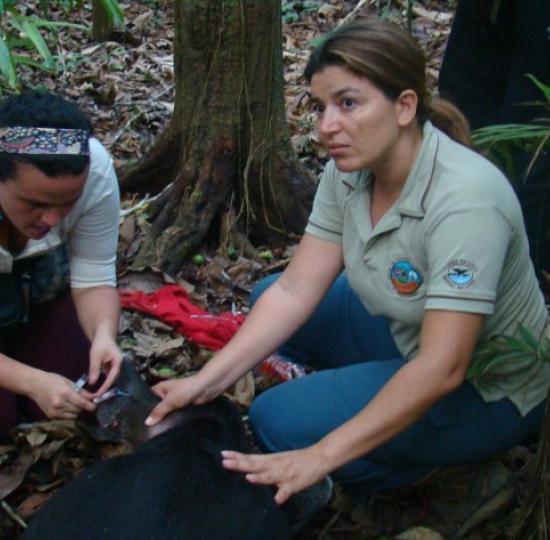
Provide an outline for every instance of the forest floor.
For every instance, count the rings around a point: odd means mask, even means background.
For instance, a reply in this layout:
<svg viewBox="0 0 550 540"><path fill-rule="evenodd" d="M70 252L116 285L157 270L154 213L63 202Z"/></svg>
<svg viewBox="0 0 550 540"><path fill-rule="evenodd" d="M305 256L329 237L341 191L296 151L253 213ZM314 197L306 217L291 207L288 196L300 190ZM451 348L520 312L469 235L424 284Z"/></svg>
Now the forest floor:
<svg viewBox="0 0 550 540"><path fill-rule="evenodd" d="M170 119L174 103L174 70L172 58L173 10L170 0L121 1L127 24L118 41L94 44L88 31L61 28L55 39L50 35L48 43L56 55L57 70L54 74L22 67L21 80L25 88L42 87L75 99L92 120L97 136L113 155L118 169L143 156ZM427 540L455 536L474 540L506 537L523 492L519 470L533 458L533 446L518 448L497 461L473 467L462 467L441 471L414 487L373 497L362 503L354 503L337 487L332 503L317 515L301 536L302 540L408 539ZM21 524L56 490L93 461L122 453L125 447L111 443L97 443L74 422L51 422L20 425L13 433L13 443L0 448L0 538L12 538L21 532ZM358 16L380 16L406 26L406 0L326 0L284 0L283 5L283 42L288 120L296 152L314 173L319 173L325 158L313 129L313 117L303 104L307 90L302 74L313 40L340 23ZM229 310L246 313L248 293L259 278L283 269L292 253L293 245L284 250L258 245L261 261L247 259L239 253L219 250L207 246L182 267L175 281L187 289L192 302L212 314ZM149 316L124 309L119 345L135 355L140 370L149 383L194 372L211 356L211 352L173 330L170 326ZM147 206L127 193L124 197L119 252L119 278L121 287L151 292L174 279L153 273L132 274L126 271L141 242ZM427 52L429 84L435 85L453 13L454 2L424 0L413 4L412 31ZM245 412L253 396L278 381L277 373L256 371L228 392ZM91 11L87 3L79 10L69 13L51 8L46 18L91 24ZM23 7L29 15L39 2L31 0ZM490 507L479 508L480 499L493 501Z"/></svg>

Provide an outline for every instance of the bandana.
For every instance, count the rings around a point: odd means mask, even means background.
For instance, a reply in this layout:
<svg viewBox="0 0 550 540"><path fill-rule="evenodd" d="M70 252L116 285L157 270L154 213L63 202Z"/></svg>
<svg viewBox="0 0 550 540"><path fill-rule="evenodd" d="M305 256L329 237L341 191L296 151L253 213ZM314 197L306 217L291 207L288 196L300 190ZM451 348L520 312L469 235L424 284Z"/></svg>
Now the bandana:
<svg viewBox="0 0 550 540"><path fill-rule="evenodd" d="M13 154L46 155L81 155L85 156L89 155L89 149L88 140L90 136L90 131L79 129L40 128L20 126L12 127L0 127L0 151Z"/></svg>

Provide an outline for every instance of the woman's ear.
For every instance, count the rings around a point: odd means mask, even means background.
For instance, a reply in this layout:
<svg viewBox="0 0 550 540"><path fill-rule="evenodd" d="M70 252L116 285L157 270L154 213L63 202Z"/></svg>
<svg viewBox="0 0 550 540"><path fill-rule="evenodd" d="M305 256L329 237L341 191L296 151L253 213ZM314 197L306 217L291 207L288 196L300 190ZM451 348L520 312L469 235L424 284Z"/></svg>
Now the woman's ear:
<svg viewBox="0 0 550 540"><path fill-rule="evenodd" d="M406 127L415 121L418 103L418 97L415 91L411 89L406 89L401 92L396 101L397 124L401 127Z"/></svg>

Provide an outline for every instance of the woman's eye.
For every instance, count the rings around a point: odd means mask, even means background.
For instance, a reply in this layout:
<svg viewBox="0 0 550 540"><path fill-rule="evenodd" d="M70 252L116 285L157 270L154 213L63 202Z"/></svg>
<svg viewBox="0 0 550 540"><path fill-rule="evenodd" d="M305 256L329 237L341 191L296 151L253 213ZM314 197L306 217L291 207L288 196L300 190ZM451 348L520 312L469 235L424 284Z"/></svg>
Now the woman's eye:
<svg viewBox="0 0 550 540"><path fill-rule="evenodd" d="M41 209L47 206L40 202L33 201L29 201L31 202L28 202L28 205L34 209Z"/></svg>
<svg viewBox="0 0 550 540"><path fill-rule="evenodd" d="M353 99L349 98L343 98L341 102L342 107L347 109L351 108L355 105L355 101Z"/></svg>
<svg viewBox="0 0 550 540"><path fill-rule="evenodd" d="M314 103L311 108L313 113L317 114L321 114L324 110L324 107L319 103Z"/></svg>

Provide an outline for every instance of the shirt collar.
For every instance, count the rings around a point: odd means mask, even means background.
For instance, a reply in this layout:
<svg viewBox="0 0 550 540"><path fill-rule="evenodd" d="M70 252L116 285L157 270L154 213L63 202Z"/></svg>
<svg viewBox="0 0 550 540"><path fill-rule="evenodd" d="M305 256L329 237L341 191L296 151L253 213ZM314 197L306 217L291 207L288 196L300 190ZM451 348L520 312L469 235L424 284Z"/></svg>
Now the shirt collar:
<svg viewBox="0 0 550 540"><path fill-rule="evenodd" d="M424 200L432 182L439 145L439 137L437 131L429 121L426 121L423 128L423 139L419 152L412 169L407 178L401 194L397 203L398 213L413 217L423 217L425 213Z"/></svg>
<svg viewBox="0 0 550 540"><path fill-rule="evenodd" d="M29 239L26 244L23 250L15 257L8 251L0 246L0 273L11 273L14 260L17 260L42 254L51 250L65 241L66 237L66 233L63 224L53 228L44 238L37 240Z"/></svg>

